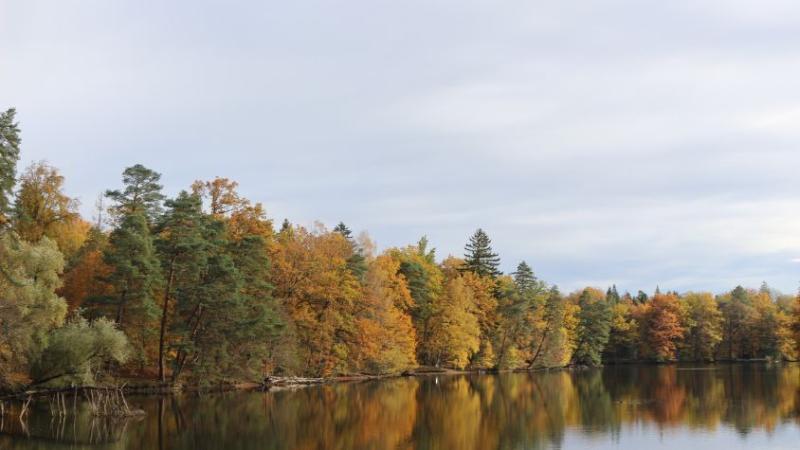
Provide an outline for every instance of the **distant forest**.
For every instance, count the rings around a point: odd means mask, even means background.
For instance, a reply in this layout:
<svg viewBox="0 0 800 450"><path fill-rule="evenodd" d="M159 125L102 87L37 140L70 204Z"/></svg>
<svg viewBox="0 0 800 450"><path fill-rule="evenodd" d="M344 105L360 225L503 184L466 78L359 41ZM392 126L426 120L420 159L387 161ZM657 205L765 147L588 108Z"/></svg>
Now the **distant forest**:
<svg viewBox="0 0 800 450"><path fill-rule="evenodd" d="M124 169L120 184L106 191L91 222L79 216L78 202L63 191L64 176L47 162L36 162L18 172L21 139L14 108L0 114L0 390L90 383L117 378L136 378L200 384L259 379L267 375L331 376L353 374L392 374L426 365L457 369L529 369L635 361L711 361L760 358L795 361L800 340L800 310L796 296L775 296L766 284L759 289L735 288L721 295L703 292L618 293L616 287L589 287L568 294L536 277L530 265L520 261L513 273L502 274L489 236L480 228L468 239L463 256L440 259L425 237L410 245L378 252L365 232L355 237L347 225L302 227L285 220L276 226L262 206L239 195L236 182L225 178L196 182L173 198L163 195L159 173L140 164Z"/></svg>

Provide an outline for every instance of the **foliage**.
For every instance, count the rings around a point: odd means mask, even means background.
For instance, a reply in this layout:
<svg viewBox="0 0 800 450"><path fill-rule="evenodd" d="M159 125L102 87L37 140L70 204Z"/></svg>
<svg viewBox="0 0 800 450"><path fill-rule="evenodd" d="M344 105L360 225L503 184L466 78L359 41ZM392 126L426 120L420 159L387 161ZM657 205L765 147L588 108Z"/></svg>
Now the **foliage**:
<svg viewBox="0 0 800 450"><path fill-rule="evenodd" d="M479 227L470 238L465 248L465 260L464 269L475 273L481 276L497 277L500 273L499 268L500 259L498 254L494 253L491 246L491 240L483 230Z"/></svg>
<svg viewBox="0 0 800 450"><path fill-rule="evenodd" d="M590 286L567 295L539 280L524 260L510 275L503 275L488 235L480 228L469 238L463 259L450 256L440 260L425 236L413 245L378 252L366 232L357 236L342 222L330 231L319 223L308 229L285 220L277 233L263 206L240 195L237 182L222 177L193 183L190 189L165 202L159 173L138 164L124 170L122 189L107 191L112 219L108 230L100 220L94 228L79 216L76 201L63 192L64 179L57 169L43 162L31 165L20 177L19 189L14 190L20 135L11 109L0 115L0 388L15 389L32 384L88 383L101 376L129 375L198 383L281 374L324 376L398 373L419 365L466 369L557 368L571 364L593 366L612 361L705 361L742 358L797 359L800 340L800 299L780 295L764 283L757 291L739 286L715 298L711 293L644 292L620 294L615 284L602 290ZM64 325L68 308L75 315Z"/></svg>
<svg viewBox="0 0 800 450"><path fill-rule="evenodd" d="M12 388L29 383L30 366L47 346L51 330L63 324L67 308L66 302L54 292L60 283L59 274L63 267L63 259L54 242L47 238L35 243L25 242L12 232L0 232L0 388Z"/></svg>
<svg viewBox="0 0 800 450"><path fill-rule="evenodd" d="M70 234L67 228L82 223L77 212L78 202L63 193L64 177L53 167L44 162L32 163L21 176L19 182L19 188L16 194L14 209L14 225L17 232L22 238L32 242L36 242L45 236L57 241L62 252L68 248L72 250L80 246L81 242L76 245L69 243ZM58 241L63 238L63 243Z"/></svg>
<svg viewBox="0 0 800 450"><path fill-rule="evenodd" d="M105 195L115 203L109 210L116 219L133 215L143 215L150 224L162 212L161 203L165 197L161 192L162 187L159 183L161 176L160 174L139 164L124 169L123 178L124 190L107 190Z"/></svg>
<svg viewBox="0 0 800 450"><path fill-rule="evenodd" d="M55 328L48 338L48 344L32 367L33 384L57 386L82 385L92 384L100 373L112 363L124 363L129 355L129 345L125 334L119 330L114 322L104 318L100 318L90 323L77 312L63 327Z"/></svg>
<svg viewBox="0 0 800 450"><path fill-rule="evenodd" d="M611 305L606 301L606 297L601 291L590 288L585 288L578 299L579 312L578 317L578 341L573 359L574 363L585 365L596 366L601 364L603 350L608 342L612 323L612 314Z"/></svg>
<svg viewBox="0 0 800 450"><path fill-rule="evenodd" d="M20 130L17 122L15 122L16 111L13 107L4 112L0 112L0 227L2 227L7 223L12 204L13 190L16 183L16 167L20 154Z"/></svg>

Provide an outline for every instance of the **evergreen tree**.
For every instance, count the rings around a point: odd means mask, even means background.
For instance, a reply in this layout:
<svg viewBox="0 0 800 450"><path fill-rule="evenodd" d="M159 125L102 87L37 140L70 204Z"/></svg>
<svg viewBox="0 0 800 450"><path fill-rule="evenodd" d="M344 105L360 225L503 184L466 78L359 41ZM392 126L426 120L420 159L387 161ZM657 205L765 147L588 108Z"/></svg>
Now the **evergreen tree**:
<svg viewBox="0 0 800 450"><path fill-rule="evenodd" d="M361 249L355 241L350 230L343 222L339 222L333 231L342 235L347 241L351 248L351 255L347 260L347 267L359 281L363 281L367 270L366 258L364 256Z"/></svg>
<svg viewBox="0 0 800 450"><path fill-rule="evenodd" d="M525 261L521 261L518 265L515 272L512 275L516 286L519 292L524 293L528 293L536 291L541 288L541 284L534 274L534 273L530 266Z"/></svg>
<svg viewBox="0 0 800 450"><path fill-rule="evenodd" d="M286 366L287 362L273 356L275 348L281 345L286 333L286 321L281 317L280 306L272 296L273 287L270 281L270 268L271 264L264 237L256 235L250 235L230 244L229 250L240 276L241 286L235 312L235 327L229 335L234 344L230 346L231 354L229 360L235 364L236 372L244 372L250 374L264 367L255 367L251 364L263 362L266 366Z"/></svg>
<svg viewBox="0 0 800 450"><path fill-rule="evenodd" d="M291 230L292 226L288 219L284 219L282 223L280 228L279 233L289 232Z"/></svg>
<svg viewBox="0 0 800 450"><path fill-rule="evenodd" d="M574 363L593 366L601 365L602 359L602 354L609 339L609 335L612 323L612 311L608 302L602 297L602 293L588 288L583 291L579 299L580 311L578 315L579 322L578 327L578 343L573 358Z"/></svg>
<svg viewBox="0 0 800 450"><path fill-rule="evenodd" d="M198 196L189 194L184 191L175 199L166 201L167 211L161 218L156 229L157 234L156 245L161 262L164 278L163 301L162 299L159 339L159 379L166 382L166 368L167 334L169 323L170 302L174 297L183 307L188 302L181 298L199 286L202 271L207 263L208 251L204 227L205 221L202 211L202 203Z"/></svg>
<svg viewBox="0 0 800 450"><path fill-rule="evenodd" d="M617 288L615 284L607 290L606 299L609 304L618 304L621 299L621 298L617 290Z"/></svg>
<svg viewBox="0 0 800 450"><path fill-rule="evenodd" d="M465 247L465 263L464 268L481 276L489 276L493 278L501 274L498 268L500 261L499 256L493 252L491 245L491 240L483 230L479 228L470 238L469 242Z"/></svg>
<svg viewBox="0 0 800 450"><path fill-rule="evenodd" d="M144 215L149 223L153 223L162 210L161 204L165 197L161 192L162 186L159 182L162 175L139 164L124 169L123 175L124 190L109 190L104 194L116 204L109 209L111 213L118 218L137 213Z"/></svg>
<svg viewBox="0 0 800 450"><path fill-rule="evenodd" d="M152 313L155 305L153 295L154 290L157 286L160 278L159 264L155 251L152 238L144 216L140 214L132 214L124 217L118 228L114 229L109 238L109 243L104 254L104 262L113 270L106 280L114 287L113 299L105 299L115 307L115 323L124 328L127 309L132 308L140 312Z"/></svg>
<svg viewBox="0 0 800 450"><path fill-rule="evenodd" d="M7 111L0 113L0 227L4 226L8 221L8 217L11 211L13 193L13 189L16 183L16 166L19 159L19 148L21 140L19 136L20 132L18 125L15 121L16 110L10 107Z"/></svg>

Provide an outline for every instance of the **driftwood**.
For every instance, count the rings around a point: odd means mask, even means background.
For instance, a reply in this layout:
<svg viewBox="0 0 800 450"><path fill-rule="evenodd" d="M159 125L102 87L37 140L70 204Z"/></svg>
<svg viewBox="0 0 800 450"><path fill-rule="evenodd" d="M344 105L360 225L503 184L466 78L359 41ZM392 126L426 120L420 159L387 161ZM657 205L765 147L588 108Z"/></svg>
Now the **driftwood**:
<svg viewBox="0 0 800 450"><path fill-rule="evenodd" d="M268 376L264 378L263 385L267 388L273 386L290 386L311 385L327 383L330 380L323 378L291 377L282 377Z"/></svg>

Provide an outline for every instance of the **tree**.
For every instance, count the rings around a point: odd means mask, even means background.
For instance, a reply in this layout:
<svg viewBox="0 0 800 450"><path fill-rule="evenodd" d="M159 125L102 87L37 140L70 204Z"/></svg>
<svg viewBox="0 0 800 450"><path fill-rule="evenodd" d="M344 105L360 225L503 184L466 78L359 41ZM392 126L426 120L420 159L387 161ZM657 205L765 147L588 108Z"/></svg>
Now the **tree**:
<svg viewBox="0 0 800 450"><path fill-rule="evenodd" d="M681 313L678 299L672 294L656 294L641 310L640 314L641 320L640 325L644 334L645 353L650 355L658 361L668 361L675 360L678 341L683 337L685 331L681 323Z"/></svg>
<svg viewBox="0 0 800 450"><path fill-rule="evenodd" d="M161 269L164 276L163 298L161 306L158 354L158 377L162 382L166 381L166 369L165 360L167 348L167 328L169 323L170 301L173 297L188 294L201 282L201 274L207 262L208 250L204 232L205 220L202 214L200 198L196 195L190 195L184 191L179 194L177 198L166 202L167 212L161 218L156 230L157 236L155 244L161 264ZM189 303L182 299L178 299L181 304Z"/></svg>
<svg viewBox="0 0 800 450"><path fill-rule="evenodd" d="M713 361L717 351L717 347L722 339L722 333L723 317L712 294L708 293L690 293L685 294L683 300L687 309L687 339L689 358L698 361Z"/></svg>
<svg viewBox="0 0 800 450"><path fill-rule="evenodd" d="M124 169L123 175L124 190L109 190L104 194L115 203L109 210L117 219L136 214L141 214L147 219L148 223L153 223L162 210L161 203L165 197L161 192L162 186L159 182L162 175L139 164Z"/></svg>
<svg viewBox="0 0 800 450"><path fill-rule="evenodd" d="M192 192L200 198L208 199L209 203L210 214L214 217L218 219L225 217L250 204L248 201L240 196L237 191L238 183L234 181L224 178L217 177L213 180L209 181L195 181L192 185Z"/></svg>
<svg viewBox="0 0 800 450"><path fill-rule="evenodd" d="M348 268L358 280L363 280L365 274L367 270L367 266L365 258L355 240L352 235L351 231L343 222L339 222L333 231L342 235L346 239L351 249L351 254L347 260L347 266Z"/></svg>
<svg viewBox="0 0 800 450"><path fill-rule="evenodd" d="M608 289L607 293L606 294L606 299L609 304L613 305L618 303L621 299L621 298L617 290L617 289L616 285L612 285L612 287Z"/></svg>
<svg viewBox="0 0 800 450"><path fill-rule="evenodd" d="M21 140L19 135L20 131L18 124L15 120L16 111L13 107L0 114L0 227L3 227L8 221L8 217L11 211L13 193L13 189L16 184L16 166L19 159L20 144Z"/></svg>
<svg viewBox="0 0 800 450"><path fill-rule="evenodd" d="M575 326L575 308L568 304L559 291L557 286L553 286L549 292L544 307L544 320L538 338L532 341L532 354L528 362L529 367L558 367L566 365L570 361L574 346L571 335Z"/></svg>
<svg viewBox="0 0 800 450"><path fill-rule="evenodd" d="M351 254L351 248L345 237L338 233L329 231L320 226L312 232L300 227L279 233L272 255L272 281L275 287L274 294L287 311L298 340L299 360L305 364L304 372L316 375L328 375L348 373L352 368L354 345L358 336L353 312L363 288L346 264Z"/></svg>
<svg viewBox="0 0 800 450"><path fill-rule="evenodd" d="M472 312L474 301L473 294L461 277L455 277L447 281L440 305L435 318L432 322L432 353L435 366L448 365L457 369L463 369L469 362L472 355L480 349L480 328L477 317Z"/></svg>
<svg viewBox="0 0 800 450"><path fill-rule="evenodd" d="M89 322L77 312L65 325L52 331L48 339L48 344L31 368L34 385L68 386L77 384L84 385L91 385L97 377L111 362L124 363L129 355L129 346L125 334L117 328L115 323L104 318Z"/></svg>
<svg viewBox="0 0 800 450"><path fill-rule="evenodd" d="M640 306L633 300L628 293L618 302L612 304L611 326L608 343L606 347L606 359L611 360L628 360L637 359L638 355L640 335L639 326L635 317L637 311Z"/></svg>
<svg viewBox="0 0 800 450"><path fill-rule="evenodd" d="M525 261L521 261L518 265L515 272L512 273L513 279L517 289L521 293L529 293L537 291L542 288L542 284L536 277L532 269Z"/></svg>
<svg viewBox="0 0 800 450"><path fill-rule="evenodd" d="M235 311L225 312L235 319L233 329L228 332L231 343L229 360L238 368L234 371L249 375L259 369L263 371L262 375L270 375L275 368L286 369L295 365L290 351L278 347L287 346L288 337L286 320L279 305L272 295L274 287L270 282L271 270L271 263L265 238L260 234L251 234L229 241L228 251L239 274L241 285ZM252 365L255 363L261 363L259 368Z"/></svg>
<svg viewBox="0 0 800 450"><path fill-rule="evenodd" d="M108 299L113 293L113 287L108 283L109 277L113 269L105 263L103 255L108 246L109 237L99 229L93 227L89 230L87 238L84 243L73 256L62 277L63 285L58 293L66 299L71 312L94 299Z"/></svg>
<svg viewBox="0 0 800 450"><path fill-rule="evenodd" d="M411 315L415 327L417 339L417 359L423 364L432 365L436 363L436 354L434 338L432 333L434 319L440 309L440 304L444 288L444 274L435 261L435 249L428 248L428 240L423 236L416 245L408 246L402 249L394 249L387 251L394 259L400 262L399 272L405 279L413 302L407 310Z"/></svg>
<svg viewBox="0 0 800 450"><path fill-rule="evenodd" d="M399 272L400 263L388 254L384 254L371 261L366 275L363 300L363 306L358 313L359 340L358 345L362 367L372 373L396 373L416 365L416 335L410 315L406 313L413 301L405 280Z"/></svg>
<svg viewBox="0 0 800 450"><path fill-rule="evenodd" d="M108 276L107 280L114 288L113 298L107 300L115 307L115 321L121 328L125 329L126 310L132 308L140 312L152 312L155 306L153 295L155 289L160 281L160 273L159 264L153 244L153 240L144 216L138 213L134 213L125 217L118 228L114 229L109 238L109 243L104 254L104 263L111 268L111 272Z"/></svg>
<svg viewBox="0 0 800 450"><path fill-rule="evenodd" d="M572 361L577 364L596 366L600 365L602 361L602 354L609 339L609 335L612 323L612 311L602 292L591 288L586 288L582 292L578 300L579 311L578 316L579 323L578 328L578 341Z"/></svg>
<svg viewBox="0 0 800 450"><path fill-rule="evenodd" d="M547 294L545 285L534 276L533 272L525 262L521 262L512 277L498 277L497 282L497 308L498 324L495 333L495 345L497 356L497 366L501 368L511 368L522 367L526 358L530 356L531 341L534 337L536 330L542 328L543 312Z"/></svg>
<svg viewBox="0 0 800 450"><path fill-rule="evenodd" d="M729 293L723 296L719 299L720 309L723 315L724 326L723 331L723 341L722 348L727 350L725 356L729 359L747 356L748 348L747 341L747 337L750 333L748 327L753 322L752 318L755 313L753 309L749 293L742 286L738 286Z"/></svg>
<svg viewBox="0 0 800 450"><path fill-rule="evenodd" d="M30 382L30 368L47 346L51 330L63 324L67 308L66 302L55 293L60 283L59 274L63 268L63 258L52 240L45 238L36 243L30 243L20 239L14 233L7 231L0 231L0 388L16 388Z"/></svg>
<svg viewBox="0 0 800 450"><path fill-rule="evenodd" d="M42 161L30 165L20 178L14 206L14 223L17 233L23 238L34 243L45 236L57 241L62 241L60 247L62 251L66 249L73 250L80 246L85 238L88 227L82 227L84 234L78 237L79 243L75 244L69 242L69 227L84 223L77 212L78 201L69 197L63 193L64 178L57 169Z"/></svg>
<svg viewBox="0 0 800 450"><path fill-rule="evenodd" d="M470 271L482 276L489 276L493 278L500 274L499 268L500 259L498 255L492 251L491 240L483 230L479 228L470 238L469 242L465 247L465 261L464 270Z"/></svg>

